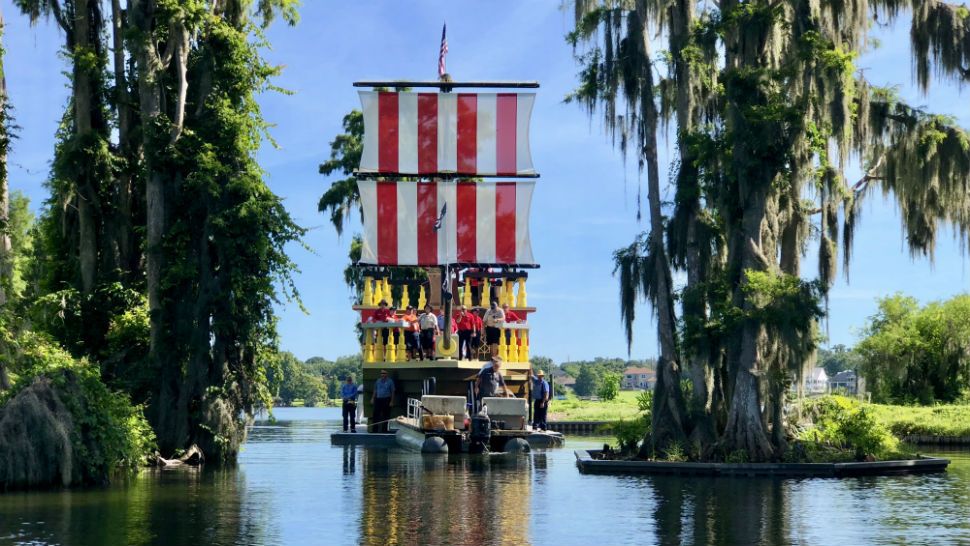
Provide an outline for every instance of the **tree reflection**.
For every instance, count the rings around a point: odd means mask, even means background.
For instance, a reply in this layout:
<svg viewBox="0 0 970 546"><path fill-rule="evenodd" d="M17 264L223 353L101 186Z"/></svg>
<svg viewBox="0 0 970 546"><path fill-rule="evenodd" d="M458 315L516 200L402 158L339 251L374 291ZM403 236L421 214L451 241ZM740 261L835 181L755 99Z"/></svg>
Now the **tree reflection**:
<svg viewBox="0 0 970 546"><path fill-rule="evenodd" d="M499 543L520 544L528 543L531 495L531 461L529 457L499 455L471 456L464 455L416 457L398 452L372 449L363 451L363 506L360 518L360 542L364 544L429 543L491 544Z"/></svg>
<svg viewBox="0 0 970 546"><path fill-rule="evenodd" d="M672 476L660 476L650 479L655 494L656 504L654 514L657 544L722 544L726 545L757 544L788 544L790 532L786 511L786 481L760 478L687 478Z"/></svg>

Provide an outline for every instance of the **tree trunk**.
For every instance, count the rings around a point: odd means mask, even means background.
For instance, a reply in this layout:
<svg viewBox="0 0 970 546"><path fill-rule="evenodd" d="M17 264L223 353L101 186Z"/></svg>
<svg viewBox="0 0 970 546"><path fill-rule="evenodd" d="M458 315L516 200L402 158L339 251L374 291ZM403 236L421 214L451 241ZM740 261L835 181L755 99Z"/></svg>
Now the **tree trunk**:
<svg viewBox="0 0 970 546"><path fill-rule="evenodd" d="M8 113L8 103L2 43L5 25L2 13L0 11L0 306L5 306L12 290L13 265L12 261L9 219L9 196L7 160L7 154L10 141ZM0 391L9 388L9 381L4 364L0 361Z"/></svg>
<svg viewBox="0 0 970 546"><path fill-rule="evenodd" d="M167 326L161 284L163 261L162 243L165 226L165 176L159 165L165 152L162 134L167 134L167 130L161 126L162 84L161 80L165 66L157 53L154 39L155 17L155 0L132 0L129 5L130 21L140 35L134 42L133 53L136 62L146 178L146 282L150 320L150 345L149 360L157 372L158 385L150 410L150 418L162 453L171 453L184 446L187 439L179 435L178 406L181 371L179 363L171 358L167 351L175 350L168 343Z"/></svg>
<svg viewBox="0 0 970 546"><path fill-rule="evenodd" d="M94 96L97 79L92 71L98 69L91 66L87 56L95 51L92 42L92 35L99 40L100 28L92 28L90 0L75 0L74 12L73 51L75 58L73 64L73 89L75 130L78 143L83 146L90 145L94 129L94 109L96 102ZM87 295L92 292L97 281L98 253L98 241L97 186L99 182L91 164L86 164L78 174L77 185L77 208L79 223L79 244L78 251L82 292Z"/></svg>
<svg viewBox="0 0 970 546"><path fill-rule="evenodd" d="M651 430L649 438L655 453L663 454L667 449L676 444L683 449L687 449L684 417L686 410L680 383L680 373L676 339L676 321L673 304L670 268L664 243L664 230L659 183L659 163L657 155L657 139L658 115L654 96L652 62L648 62L641 77L643 82L640 97L644 128L644 145L641 153L647 167L648 191L648 201L651 227L648 252L653 255L656 294L655 309L657 318L660 353L657 365L657 378L654 392ZM641 34L644 59L650 59L649 29L647 24L645 7L641 6L640 21L643 26Z"/></svg>
<svg viewBox="0 0 970 546"><path fill-rule="evenodd" d="M123 163L114 182L114 194L117 216L113 222L113 230L114 252L123 275L129 282L135 279L140 266L139 254L136 244L134 211L135 187L134 173L138 163L137 146L133 139L132 133L135 115L130 94L126 66L124 36L126 25L125 15L120 0L112 0L113 67L115 84L114 100L118 119L118 141L120 155Z"/></svg>
<svg viewBox="0 0 970 546"><path fill-rule="evenodd" d="M733 393L726 429L722 438L722 445L725 452L743 451L751 462L769 460L773 454L772 446L767 437L762 416L762 404L759 377L766 371L761 352L765 341L765 329L763 324L750 318L743 323ZM761 250L762 238L762 223L765 216L769 183L762 177L750 180L750 185L743 182L739 184L744 207L741 229L743 241L740 256L742 283L746 282L743 277L743 271L764 271L770 266ZM743 310L748 311L753 307L747 297L741 296Z"/></svg>

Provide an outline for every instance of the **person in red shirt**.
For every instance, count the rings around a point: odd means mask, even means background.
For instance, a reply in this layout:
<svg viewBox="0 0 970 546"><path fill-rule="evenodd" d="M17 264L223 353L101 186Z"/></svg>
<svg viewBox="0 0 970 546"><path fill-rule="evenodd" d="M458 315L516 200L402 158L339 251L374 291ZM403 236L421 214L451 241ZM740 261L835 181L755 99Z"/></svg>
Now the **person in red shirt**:
<svg viewBox="0 0 970 546"><path fill-rule="evenodd" d="M394 320L394 312L393 308L389 308L386 300L381 300L379 303L379 307L375 312L373 318L375 322L388 322ZM382 343L386 346L388 339L388 328L382 328L381 331Z"/></svg>
<svg viewBox="0 0 970 546"><path fill-rule="evenodd" d="M457 330L459 341L459 352L458 350L459 359L464 357L471 361L473 352L472 347L472 337L474 333L476 324L475 320L471 314L463 304L456 314Z"/></svg>
<svg viewBox="0 0 970 546"><path fill-rule="evenodd" d="M473 335L472 345L474 353L477 357L476 359L480 359L480 348L482 344L482 337L484 326L482 318L477 312L472 312L472 317L475 323L475 329Z"/></svg>

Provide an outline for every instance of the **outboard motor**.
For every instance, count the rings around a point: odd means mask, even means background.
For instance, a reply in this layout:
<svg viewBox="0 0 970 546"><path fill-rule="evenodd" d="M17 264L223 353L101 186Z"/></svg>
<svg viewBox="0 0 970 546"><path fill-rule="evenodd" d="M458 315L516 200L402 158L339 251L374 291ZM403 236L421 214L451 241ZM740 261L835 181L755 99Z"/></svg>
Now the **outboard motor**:
<svg viewBox="0 0 970 546"><path fill-rule="evenodd" d="M491 430L491 420L486 416L475 415L471 417L470 443L469 450L472 453L482 453L487 451L490 442Z"/></svg>

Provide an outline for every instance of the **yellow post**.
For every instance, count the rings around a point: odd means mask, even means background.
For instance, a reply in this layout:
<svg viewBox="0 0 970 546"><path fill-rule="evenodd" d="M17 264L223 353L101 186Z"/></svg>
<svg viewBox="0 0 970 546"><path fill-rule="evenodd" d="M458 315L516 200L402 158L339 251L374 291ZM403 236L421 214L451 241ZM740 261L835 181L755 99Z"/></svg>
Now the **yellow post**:
<svg viewBox="0 0 970 546"><path fill-rule="evenodd" d="M508 358L510 362L519 362L519 352L517 330L513 329L506 330L511 332L511 336L509 345L508 350Z"/></svg>
<svg viewBox="0 0 970 546"><path fill-rule="evenodd" d="M406 345L404 337L404 332L403 328L395 328L399 336L399 341L397 345L397 361L401 362L405 362L407 359Z"/></svg>
<svg viewBox="0 0 970 546"><path fill-rule="evenodd" d="M374 339L375 351L375 361L381 362L385 361L385 346L380 339ZM378 336L380 336L380 330L374 330L374 333Z"/></svg>
<svg viewBox="0 0 970 546"><path fill-rule="evenodd" d="M500 331L499 341L498 348L499 355L503 361L508 361L508 346L506 342L505 335L506 330L503 327Z"/></svg>
<svg viewBox="0 0 970 546"><path fill-rule="evenodd" d="M523 308L527 307L526 278L518 278L518 289L516 305L515 306L519 308Z"/></svg>
<svg viewBox="0 0 970 546"><path fill-rule="evenodd" d="M373 353L372 351L373 347L371 333L368 329L364 329L364 341L362 347L362 355L364 362L373 362Z"/></svg>
<svg viewBox="0 0 970 546"><path fill-rule="evenodd" d="M377 306L380 302L385 299L383 291L383 286L379 278L375 283L375 287L373 292L372 299L373 306Z"/></svg>
<svg viewBox="0 0 970 546"><path fill-rule="evenodd" d="M516 303L514 295L514 282L512 279L508 279L504 282L505 294L505 302L511 307L515 307Z"/></svg>
<svg viewBox="0 0 970 546"><path fill-rule="evenodd" d="M408 285L402 285L402 290L401 303L400 308L405 311L410 304L409 295Z"/></svg>
<svg viewBox="0 0 970 546"><path fill-rule="evenodd" d="M529 362L529 337L528 330L522 330L522 344L520 348L520 358L522 362Z"/></svg>
<svg viewBox="0 0 970 546"><path fill-rule="evenodd" d="M487 309L490 305L490 286L489 279L485 278L483 281L481 291L480 306Z"/></svg>
<svg viewBox="0 0 970 546"><path fill-rule="evenodd" d="M465 283L463 290L462 297L462 304L467 308L472 308L472 293L471 288L470 279L466 278Z"/></svg>
<svg viewBox="0 0 970 546"><path fill-rule="evenodd" d="M364 280L363 295L361 305L367 307L373 306L374 302L373 300L374 296L372 286L372 278L368 276L364 276Z"/></svg>
<svg viewBox="0 0 970 546"><path fill-rule="evenodd" d="M396 347L394 342L393 331L389 327L388 332L388 340L385 352L385 362L396 362Z"/></svg>
<svg viewBox="0 0 970 546"><path fill-rule="evenodd" d="M388 277L383 277L383 290L385 299L387 300L389 305L393 303L393 296Z"/></svg>
<svg viewBox="0 0 970 546"><path fill-rule="evenodd" d="M423 285L419 287L418 306L419 310L423 310L426 304L426 298L425 289Z"/></svg>

